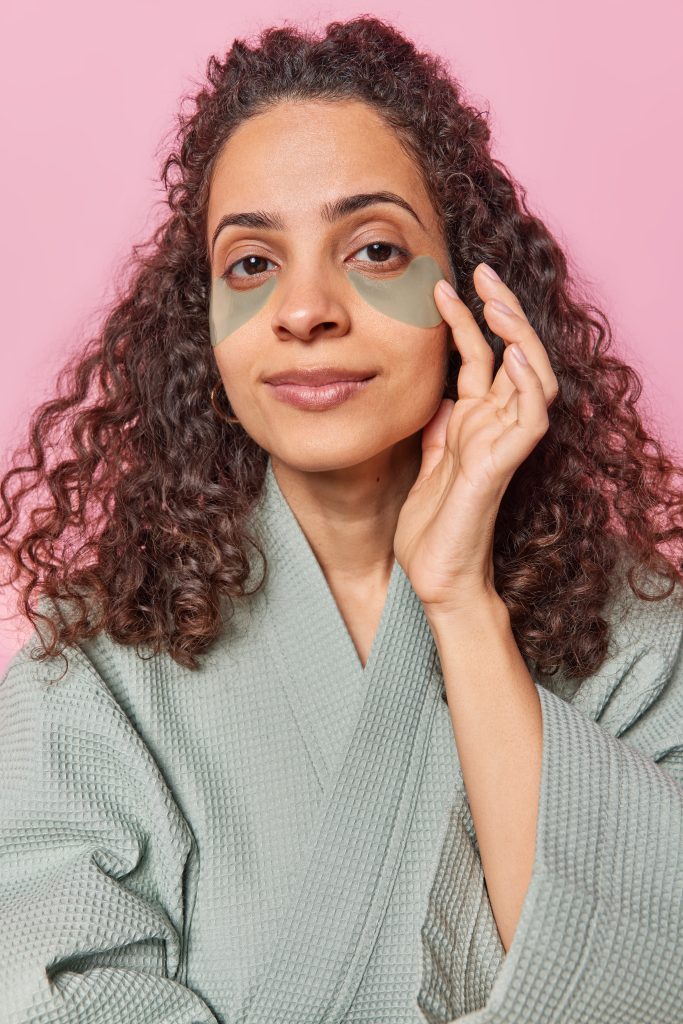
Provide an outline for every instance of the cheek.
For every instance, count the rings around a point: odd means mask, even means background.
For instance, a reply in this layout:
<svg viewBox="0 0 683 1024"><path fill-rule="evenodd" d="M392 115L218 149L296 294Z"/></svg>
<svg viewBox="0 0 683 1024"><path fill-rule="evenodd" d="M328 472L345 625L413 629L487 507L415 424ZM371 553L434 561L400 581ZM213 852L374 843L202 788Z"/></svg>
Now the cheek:
<svg viewBox="0 0 683 1024"><path fill-rule="evenodd" d="M433 298L433 292L437 281L446 276L435 259L427 255L422 255L412 260L402 275L392 278L370 278L355 270L350 270L347 275L351 283L362 299L378 311L400 322L416 327L427 328L435 327L442 323L442 317Z"/></svg>
<svg viewBox="0 0 683 1024"><path fill-rule="evenodd" d="M448 366L447 336L444 323L434 328L417 330L407 326L394 328L390 346L383 346L381 363L384 367L383 386L387 389L383 400L388 403L430 405L443 394Z"/></svg>
<svg viewBox="0 0 683 1024"><path fill-rule="evenodd" d="M254 347L249 336L244 336L246 332L241 333L239 343L218 345L213 350L216 366L224 383L225 389L231 401L240 403L242 394L247 391L254 372Z"/></svg>
<svg viewBox="0 0 683 1024"><path fill-rule="evenodd" d="M263 308L276 285L276 278L272 277L260 286L240 291L230 289L225 279L220 276L212 280L209 309L209 324L211 345L215 348L227 337L232 334L253 317Z"/></svg>

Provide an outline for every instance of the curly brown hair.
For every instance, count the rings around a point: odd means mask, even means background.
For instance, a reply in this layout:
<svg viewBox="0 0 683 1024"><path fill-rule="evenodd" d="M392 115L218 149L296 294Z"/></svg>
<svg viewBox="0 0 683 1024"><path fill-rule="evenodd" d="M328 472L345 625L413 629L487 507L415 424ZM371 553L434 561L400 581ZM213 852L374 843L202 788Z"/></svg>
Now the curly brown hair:
<svg viewBox="0 0 683 1024"><path fill-rule="evenodd" d="M223 61L212 55L190 114L180 113L172 149L161 168L170 213L145 244L134 245L124 268L131 271L97 333L61 370L55 397L34 410L29 439L0 483L3 510L0 543L11 564L10 585L24 574L20 611L35 625L42 618L49 628L40 659L103 629L119 643L167 650L177 662L192 669L223 626L224 607L248 593L251 545L262 554L246 523L261 490L268 455L243 429L218 419L208 397L220 379L209 339L210 263L206 240L206 216L211 175L222 146L242 122L281 100L359 98L372 106L396 132L421 171L442 224L460 292L495 354L494 373L502 363L503 342L487 327L472 272L482 260L493 266L517 297L546 348L561 390L549 411L549 430L517 471L505 493L495 526L495 587L507 606L520 651L539 674L553 675L561 666L576 680L592 674L606 657L609 629L600 612L618 581L616 565L625 556L630 586L643 599L661 599L682 582L680 467L646 431L636 405L643 386L636 371L608 352L613 339L607 317L587 300L555 238L526 205L526 192L490 151L489 113L469 104L441 57L423 52L387 22L371 15L327 24L324 34L285 25L262 30L254 47L236 38ZM661 573L672 585L663 595L647 595L632 579L637 566ZM20 531L20 503L43 484L48 496ZM35 590L41 602L68 601L75 615L44 615L29 602ZM445 396L457 398L458 353L451 354ZM45 457L65 436L69 445L49 468Z"/></svg>

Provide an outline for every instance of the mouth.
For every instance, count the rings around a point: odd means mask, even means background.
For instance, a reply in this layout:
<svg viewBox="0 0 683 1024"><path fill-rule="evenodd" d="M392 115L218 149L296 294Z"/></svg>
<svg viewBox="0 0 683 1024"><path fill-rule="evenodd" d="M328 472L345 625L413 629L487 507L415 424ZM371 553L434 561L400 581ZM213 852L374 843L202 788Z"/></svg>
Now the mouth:
<svg viewBox="0 0 683 1024"><path fill-rule="evenodd" d="M277 399L298 408L314 411L321 411L335 407L364 391L374 378L374 376L351 379L338 379L319 384L302 383L289 381L280 383L266 382L266 386Z"/></svg>
<svg viewBox="0 0 683 1024"><path fill-rule="evenodd" d="M376 371L369 369L360 371L345 367L319 366L317 367L300 367L282 371L272 374L264 378L265 382L274 385L288 384L314 387L345 382L355 382L367 380L376 375Z"/></svg>

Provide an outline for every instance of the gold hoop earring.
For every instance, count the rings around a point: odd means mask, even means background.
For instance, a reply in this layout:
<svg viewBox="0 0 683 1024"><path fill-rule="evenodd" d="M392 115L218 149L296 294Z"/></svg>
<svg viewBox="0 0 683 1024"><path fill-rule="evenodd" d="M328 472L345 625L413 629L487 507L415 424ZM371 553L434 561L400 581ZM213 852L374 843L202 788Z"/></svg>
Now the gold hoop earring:
<svg viewBox="0 0 683 1024"><path fill-rule="evenodd" d="M217 405L216 398L216 391L222 384L222 380L219 380L212 389L211 394L211 403L219 419L228 423L240 423L239 418L235 416L226 416L223 410Z"/></svg>

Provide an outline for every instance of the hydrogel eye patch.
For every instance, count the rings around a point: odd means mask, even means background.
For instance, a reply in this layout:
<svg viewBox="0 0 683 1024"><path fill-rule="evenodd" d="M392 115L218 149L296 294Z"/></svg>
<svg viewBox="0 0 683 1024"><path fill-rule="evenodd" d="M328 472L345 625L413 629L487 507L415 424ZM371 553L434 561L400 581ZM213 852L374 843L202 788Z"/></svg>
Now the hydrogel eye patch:
<svg viewBox="0 0 683 1024"><path fill-rule="evenodd" d="M348 277L361 297L377 310L392 318L414 326L426 328L437 326L443 319L433 299L433 291L437 281L445 276L439 265L431 256L422 255L413 259L402 274L391 278L370 278L353 269L348 272Z"/></svg>
<svg viewBox="0 0 683 1024"><path fill-rule="evenodd" d="M210 337L213 348L252 317L265 305L276 284L276 278L272 277L262 285L246 290L239 291L231 289L224 278L220 276L212 280L209 313Z"/></svg>
<svg viewBox="0 0 683 1024"><path fill-rule="evenodd" d="M414 326L428 328L437 326L443 319L433 299L433 290L437 281L446 276L435 259L428 255L421 255L412 260L401 275L390 278L370 278L355 270L348 271L348 278L359 295L378 311L392 318ZM241 291L231 289L222 276L212 280L209 315L211 344L213 348L258 312L265 304L276 285L276 278L272 277L261 286Z"/></svg>

